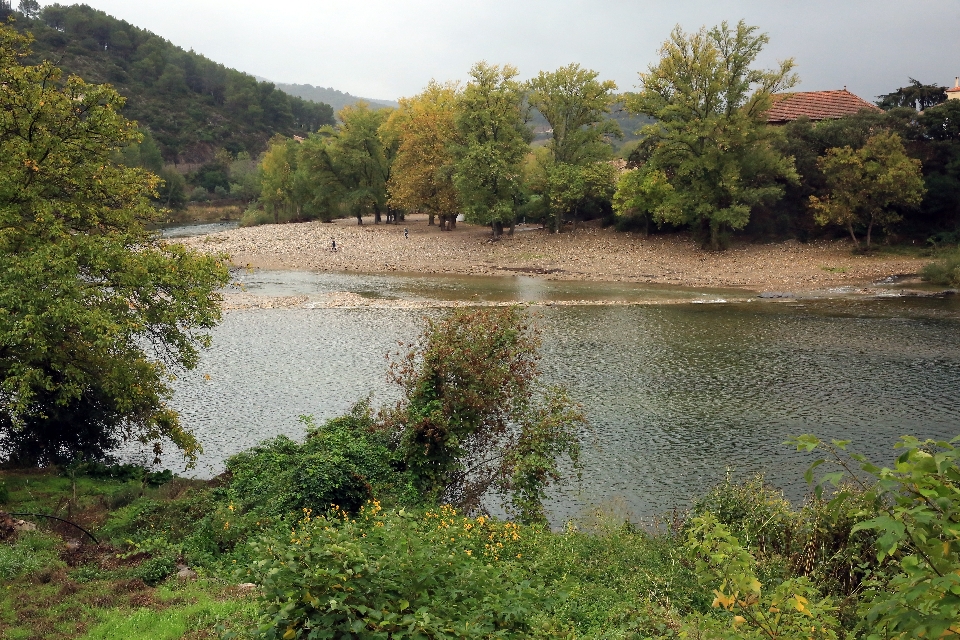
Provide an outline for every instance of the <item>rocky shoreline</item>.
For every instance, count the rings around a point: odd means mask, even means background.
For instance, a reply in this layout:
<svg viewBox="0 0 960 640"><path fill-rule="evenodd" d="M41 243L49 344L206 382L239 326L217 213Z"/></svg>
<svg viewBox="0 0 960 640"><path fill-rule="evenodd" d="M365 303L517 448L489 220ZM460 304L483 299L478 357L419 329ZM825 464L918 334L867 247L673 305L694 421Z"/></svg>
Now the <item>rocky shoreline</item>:
<svg viewBox="0 0 960 640"><path fill-rule="evenodd" d="M738 243L722 253L701 250L691 238L679 235L645 236L592 227L581 228L574 233L553 234L535 227L519 226L515 234L493 242L488 229L461 223L454 231L442 232L435 226L428 226L426 216L411 216L402 225L357 225L355 219L326 224L315 222L242 228L179 240L185 244L206 252L228 254L233 264L252 268L366 273L447 274L501 276L525 275L551 280L645 283L690 287L742 289L745 298L766 292L789 292L791 296L840 289L878 295L890 290L881 285L896 279L919 283L915 275L928 260L904 255L851 253L848 241L803 243L793 241L765 244ZM290 301L278 306L299 306L308 301ZM330 305L362 304L340 300ZM247 305L240 297L230 304Z"/></svg>

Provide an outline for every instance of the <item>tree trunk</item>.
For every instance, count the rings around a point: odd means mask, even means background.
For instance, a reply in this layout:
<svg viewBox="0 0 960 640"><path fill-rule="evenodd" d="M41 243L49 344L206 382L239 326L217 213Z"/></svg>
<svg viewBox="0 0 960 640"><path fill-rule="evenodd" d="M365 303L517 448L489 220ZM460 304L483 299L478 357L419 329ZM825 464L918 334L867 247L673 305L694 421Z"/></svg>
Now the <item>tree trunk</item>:
<svg viewBox="0 0 960 640"><path fill-rule="evenodd" d="M514 217L510 222L509 230L508 235L513 236L515 231L516 221Z"/></svg>
<svg viewBox="0 0 960 640"><path fill-rule="evenodd" d="M457 218L457 214L452 214L449 219L449 230L452 230L451 231L456 229Z"/></svg>
<svg viewBox="0 0 960 640"><path fill-rule="evenodd" d="M868 225L867 233L866 238L866 247L868 251L871 247L871 237L873 222L872 218Z"/></svg>
<svg viewBox="0 0 960 640"><path fill-rule="evenodd" d="M497 220L491 223L492 231L492 235L494 240L499 240L502 235L503 229L503 225L501 221Z"/></svg>
<svg viewBox="0 0 960 640"><path fill-rule="evenodd" d="M376 224L380 224L382 220L381 211L379 207L380 206L375 206L374 209L374 223Z"/></svg>
<svg viewBox="0 0 960 640"><path fill-rule="evenodd" d="M854 244L855 248L859 248L859 242L855 235L852 225L852 223L848 223L848 229L851 237Z"/></svg>
<svg viewBox="0 0 960 640"><path fill-rule="evenodd" d="M363 222L362 221L362 213L358 213L357 215L358 225L362 226Z"/></svg>
<svg viewBox="0 0 960 640"><path fill-rule="evenodd" d="M429 217L428 225L433 226L435 223L435 214L430 212Z"/></svg>

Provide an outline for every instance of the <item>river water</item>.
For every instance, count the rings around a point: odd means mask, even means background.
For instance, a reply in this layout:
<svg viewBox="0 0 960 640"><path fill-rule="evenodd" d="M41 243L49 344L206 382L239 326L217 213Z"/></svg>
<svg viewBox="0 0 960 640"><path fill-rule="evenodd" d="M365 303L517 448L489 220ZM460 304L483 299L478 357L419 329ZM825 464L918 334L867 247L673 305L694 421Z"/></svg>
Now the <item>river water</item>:
<svg viewBox="0 0 960 640"><path fill-rule="evenodd" d="M852 447L886 463L900 434L947 438L960 434L960 302L954 299L892 297L866 300L843 295L788 301L722 302L745 293L613 284L559 283L523 278L464 278L261 272L239 275L247 291L268 295L315 294L347 290L373 299L521 301L614 299L648 303L637 305L540 306L532 310L543 336L542 365L545 381L564 384L583 406L592 426L584 435L583 478L551 493L550 512L554 522L579 515L584 509L610 502L639 518L686 506L729 472L741 476L760 472L794 499L806 493L802 475L811 459L782 444L789 436L805 433L852 440ZM418 335L424 316L442 313L436 309L384 308L297 308L228 311L199 367L176 380L173 404L206 450L193 474L208 477L222 470L224 458L274 435L302 436L297 416L310 413L320 420L342 414L357 400L372 393L376 404L395 401L398 391L386 381L386 354Z"/></svg>

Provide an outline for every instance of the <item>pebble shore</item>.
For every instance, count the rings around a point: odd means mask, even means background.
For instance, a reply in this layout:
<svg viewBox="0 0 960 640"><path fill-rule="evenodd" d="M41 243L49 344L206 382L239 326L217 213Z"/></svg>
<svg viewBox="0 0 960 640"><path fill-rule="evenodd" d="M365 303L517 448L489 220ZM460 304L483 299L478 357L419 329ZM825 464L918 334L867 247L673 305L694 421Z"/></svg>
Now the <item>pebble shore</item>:
<svg viewBox="0 0 960 640"><path fill-rule="evenodd" d="M883 254L853 254L847 241L801 243L792 241L764 244L739 243L722 252L703 251L691 238L681 235L645 236L586 226L573 233L554 234L532 226L519 226L515 234L493 242L488 228L459 223L454 231L443 232L419 216L410 216L401 225L366 223L359 227L354 219L326 223L314 222L241 228L182 240L184 244L206 252L228 254L234 265L268 269L374 273L451 274L500 276L523 275L558 280L652 283L694 287L741 288L746 296L762 292L779 291L798 293L836 289L871 291L874 284L892 277L910 277L927 262L921 258ZM328 301L329 306L363 306L371 304L345 293ZM271 306L301 306L306 300L293 295L290 299L272 299ZM260 304L236 295L227 300L228 309Z"/></svg>

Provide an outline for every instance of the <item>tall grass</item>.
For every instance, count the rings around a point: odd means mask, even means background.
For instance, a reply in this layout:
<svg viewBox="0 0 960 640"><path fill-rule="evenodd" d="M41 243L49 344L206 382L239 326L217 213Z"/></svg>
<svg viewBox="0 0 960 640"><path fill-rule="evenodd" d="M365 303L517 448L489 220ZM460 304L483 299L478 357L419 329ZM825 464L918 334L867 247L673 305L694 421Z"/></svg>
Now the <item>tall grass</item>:
<svg viewBox="0 0 960 640"><path fill-rule="evenodd" d="M923 279L934 284L955 287L960 287L960 249L956 249L952 253L948 253L942 258L925 266L921 271L921 275Z"/></svg>

